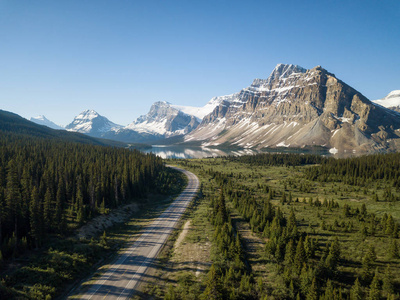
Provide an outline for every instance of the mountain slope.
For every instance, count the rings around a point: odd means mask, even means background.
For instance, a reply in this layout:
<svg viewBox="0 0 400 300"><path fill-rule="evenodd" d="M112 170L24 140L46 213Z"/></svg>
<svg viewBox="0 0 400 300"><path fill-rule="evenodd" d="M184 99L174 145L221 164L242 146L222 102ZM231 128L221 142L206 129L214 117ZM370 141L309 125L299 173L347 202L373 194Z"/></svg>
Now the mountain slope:
<svg viewBox="0 0 400 300"><path fill-rule="evenodd" d="M107 132L113 130L117 130L123 126L114 123L109 120L105 117L100 115L94 110L86 110L76 116L72 122L65 127L68 130L87 134L91 136L97 137L101 137Z"/></svg>
<svg viewBox="0 0 400 300"><path fill-rule="evenodd" d="M37 117L31 117L30 121L31 121L37 124L46 126L53 129L60 130L64 130L64 128L47 119L45 116L41 115Z"/></svg>
<svg viewBox="0 0 400 300"><path fill-rule="evenodd" d="M400 124L399 114L380 106L373 105L369 100L357 91L338 79L332 74L319 66L309 70L293 65L278 64L267 79L257 79L248 87L235 94L229 96L210 114L205 117L199 127L185 137L185 142L201 141L205 146L233 145L248 148L281 147L302 147L319 145L340 150L377 151L397 147Z"/></svg>
<svg viewBox="0 0 400 300"><path fill-rule="evenodd" d="M107 146L115 146L124 147L127 145L113 141L95 138L79 133L74 132L70 132L63 130L55 130L42 125L39 125L11 112L0 110L0 132L7 134L14 134L19 135L22 137L28 136L40 138L55 139L65 141L75 142L89 144Z"/></svg>

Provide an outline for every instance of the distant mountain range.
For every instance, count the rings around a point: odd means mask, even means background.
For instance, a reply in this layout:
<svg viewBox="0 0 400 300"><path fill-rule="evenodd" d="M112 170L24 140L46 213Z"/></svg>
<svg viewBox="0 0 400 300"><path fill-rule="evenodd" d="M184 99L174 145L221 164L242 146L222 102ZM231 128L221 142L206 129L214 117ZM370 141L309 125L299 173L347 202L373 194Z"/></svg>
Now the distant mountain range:
<svg viewBox="0 0 400 300"><path fill-rule="evenodd" d="M148 113L139 117L133 122L125 127L114 123L105 117L92 110L86 110L82 112L69 124L65 128L65 130L83 133L95 137L99 137L124 142L132 143L153 142L179 136L183 137L186 134L197 128L204 116L212 112L215 107L219 105L222 100L218 98L214 98L203 107L180 106L169 103L165 101L155 102L151 107ZM30 118L33 122L53 128L57 125L42 116L35 118ZM56 129L63 129L59 127Z"/></svg>
<svg viewBox="0 0 400 300"><path fill-rule="evenodd" d="M6 111L0 110L0 134L11 134L20 136L24 138L28 136L30 137L50 139L61 141L65 141L89 144L107 146L111 146L126 147L126 144L114 141L102 139L94 138L84 134L75 132L70 132L63 130L58 130L52 129L47 126L40 125L26 119L14 113Z"/></svg>
<svg viewBox="0 0 400 300"><path fill-rule="evenodd" d="M400 111L400 91L394 91L382 99L371 102L360 93L337 78L331 73L319 66L309 70L296 65L278 64L267 79L255 79L250 86L234 94L212 98L204 107L179 106L166 102L157 102L152 105L149 112L125 127L114 123L92 110L87 110L78 115L73 121L65 127L69 131L81 132L94 137L99 137L131 143L145 143L162 142L167 139L186 144L214 147L234 147L259 149L266 148L293 147L324 147L333 151L355 151L362 152L387 151L400 149L400 114L395 111ZM56 125L44 117L31 119L50 127Z"/></svg>

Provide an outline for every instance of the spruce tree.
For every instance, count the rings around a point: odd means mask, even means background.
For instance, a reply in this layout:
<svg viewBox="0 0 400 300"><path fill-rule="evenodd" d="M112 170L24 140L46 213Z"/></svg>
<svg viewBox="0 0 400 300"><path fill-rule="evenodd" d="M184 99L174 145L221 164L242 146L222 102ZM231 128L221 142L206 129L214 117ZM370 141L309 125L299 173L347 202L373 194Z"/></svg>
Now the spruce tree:
<svg viewBox="0 0 400 300"><path fill-rule="evenodd" d="M30 225L31 229L30 233L33 238L34 239L36 248L38 248L41 244L42 239L44 230L43 225L42 212L41 205L38 192L36 187L33 187L32 192L30 206Z"/></svg>
<svg viewBox="0 0 400 300"><path fill-rule="evenodd" d="M391 266L387 265L383 279L383 283L382 288L383 291L386 295L388 297L394 293L394 287L393 280L391 272L390 267Z"/></svg>
<svg viewBox="0 0 400 300"><path fill-rule="evenodd" d="M223 296L222 285L220 281L220 275L217 271L214 265L213 263L207 275L206 286L205 290L201 296L202 299L206 300L210 299L215 300L219 300L223 299Z"/></svg>
<svg viewBox="0 0 400 300"><path fill-rule="evenodd" d="M378 274L376 271L375 274L371 283L368 295L368 300L379 300L380 298L380 294L379 283Z"/></svg>
<svg viewBox="0 0 400 300"><path fill-rule="evenodd" d="M350 299L353 300L362 300L363 298L362 288L360 283L358 277L357 277L354 283L354 284L351 289L350 294Z"/></svg>

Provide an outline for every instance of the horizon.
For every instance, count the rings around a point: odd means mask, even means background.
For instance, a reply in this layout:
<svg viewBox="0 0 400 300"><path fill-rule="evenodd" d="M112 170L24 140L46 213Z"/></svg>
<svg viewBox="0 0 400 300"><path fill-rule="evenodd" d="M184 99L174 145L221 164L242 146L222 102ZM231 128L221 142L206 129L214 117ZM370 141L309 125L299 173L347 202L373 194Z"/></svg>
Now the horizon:
<svg viewBox="0 0 400 300"><path fill-rule="evenodd" d="M7 1L0 1L0 36L4 42L0 50L0 84L2 109L16 113L28 119L41 115L59 125L67 125L83 110L92 109L113 122L125 126L147 112L155 101L166 101L178 105L202 107L213 97L235 93L250 85L254 78L266 79L278 63L295 64L307 69L320 65L324 68L371 100L383 98L391 91L398 90L400 59L397 52L399 48L400 3L396 1L379 2L374 1L330 2L310 1L300 3L293 1L278 3L227 1L206 1L199 3L150 1L143 3L128 1L112 2L84 1L55 2L47 0L36 3Z"/></svg>

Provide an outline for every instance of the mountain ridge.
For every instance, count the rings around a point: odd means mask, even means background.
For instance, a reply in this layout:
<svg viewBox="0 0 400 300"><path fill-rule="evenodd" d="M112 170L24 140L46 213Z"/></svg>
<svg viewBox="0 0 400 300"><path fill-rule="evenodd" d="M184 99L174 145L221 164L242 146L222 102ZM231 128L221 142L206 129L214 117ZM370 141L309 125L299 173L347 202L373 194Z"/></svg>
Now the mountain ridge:
<svg viewBox="0 0 400 300"><path fill-rule="evenodd" d="M53 129L60 130L66 130L63 127L56 124L48 119L43 115L40 115L36 117L31 117L30 120L31 121L37 124L46 126Z"/></svg>

